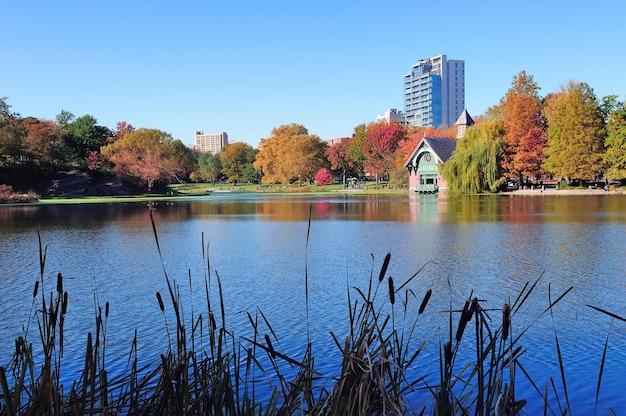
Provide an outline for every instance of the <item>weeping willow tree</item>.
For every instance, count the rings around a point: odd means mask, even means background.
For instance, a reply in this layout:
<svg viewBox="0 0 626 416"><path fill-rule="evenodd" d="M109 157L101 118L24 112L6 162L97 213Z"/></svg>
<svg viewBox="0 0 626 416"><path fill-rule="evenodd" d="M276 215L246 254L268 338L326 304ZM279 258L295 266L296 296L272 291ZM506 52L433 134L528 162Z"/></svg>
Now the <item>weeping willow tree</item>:
<svg viewBox="0 0 626 416"><path fill-rule="evenodd" d="M503 128L499 120L495 119L489 119L468 129L463 138L458 140L456 148L451 158L441 166L441 172L447 183L448 189L453 192L476 193L487 191L495 192L504 180L501 175L502 144Z"/></svg>

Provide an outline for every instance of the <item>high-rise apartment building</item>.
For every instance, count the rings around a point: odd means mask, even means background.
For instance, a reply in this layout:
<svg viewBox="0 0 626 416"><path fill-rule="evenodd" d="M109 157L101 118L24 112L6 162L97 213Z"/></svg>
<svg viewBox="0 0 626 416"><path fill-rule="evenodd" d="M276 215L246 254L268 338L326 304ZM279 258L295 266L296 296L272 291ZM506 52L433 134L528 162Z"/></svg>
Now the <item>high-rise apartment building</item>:
<svg viewBox="0 0 626 416"><path fill-rule="evenodd" d="M464 60L447 60L446 54L421 60L412 66L411 72L404 75L404 114L408 125L428 127L429 126L437 127L444 125L449 127L453 125L465 107Z"/></svg>
<svg viewBox="0 0 626 416"><path fill-rule="evenodd" d="M195 143L194 150L201 152L209 152L212 154L218 154L224 146L228 145L228 136L226 132L223 132L215 134L205 134L201 131L196 131L195 136Z"/></svg>

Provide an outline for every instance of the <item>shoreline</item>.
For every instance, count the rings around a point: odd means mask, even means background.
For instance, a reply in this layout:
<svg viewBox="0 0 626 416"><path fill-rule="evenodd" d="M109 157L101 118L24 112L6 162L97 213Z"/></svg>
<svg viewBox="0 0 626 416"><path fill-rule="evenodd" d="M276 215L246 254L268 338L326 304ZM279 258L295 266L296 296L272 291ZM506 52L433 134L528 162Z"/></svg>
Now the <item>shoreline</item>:
<svg viewBox="0 0 626 416"><path fill-rule="evenodd" d="M542 195L614 195L623 194L623 190L612 190L606 191L602 188L590 189L570 189L558 190L554 188L543 189L540 188L536 189L531 189L519 190L503 192L503 194L516 195L535 195L533 196Z"/></svg>

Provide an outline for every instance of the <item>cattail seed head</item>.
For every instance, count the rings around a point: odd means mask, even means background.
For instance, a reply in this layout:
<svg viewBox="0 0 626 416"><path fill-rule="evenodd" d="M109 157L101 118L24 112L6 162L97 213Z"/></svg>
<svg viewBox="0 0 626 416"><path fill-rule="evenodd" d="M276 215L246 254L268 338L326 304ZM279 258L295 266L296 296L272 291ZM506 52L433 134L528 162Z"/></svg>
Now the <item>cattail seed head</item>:
<svg viewBox="0 0 626 416"><path fill-rule="evenodd" d="M34 290L33 293L33 298L37 296L39 285L39 280L37 280L35 284Z"/></svg>
<svg viewBox="0 0 626 416"><path fill-rule="evenodd" d="M109 311L109 302L107 301L105 305L105 317L107 317L108 319Z"/></svg>
<svg viewBox="0 0 626 416"><path fill-rule="evenodd" d="M379 276L379 284L383 280L387 270L390 260L391 254L389 253L387 253L384 260Z"/></svg>
<svg viewBox="0 0 626 416"><path fill-rule="evenodd" d="M60 273L58 273L57 280L57 292L59 293L63 293L63 286L62 279L63 281L62 274Z"/></svg>
<svg viewBox="0 0 626 416"><path fill-rule="evenodd" d="M162 298L160 294L157 290L156 295L159 305L161 311L164 312L164 304Z"/></svg>
<svg viewBox="0 0 626 416"><path fill-rule="evenodd" d="M419 308L418 313L420 315L424 312L425 308L427 305L430 298L432 294L432 289L429 289L426 293L426 294Z"/></svg>
<svg viewBox="0 0 626 416"><path fill-rule="evenodd" d="M389 289L389 293L390 301L392 305L395 304L395 293L393 279L390 275L388 279Z"/></svg>
<svg viewBox="0 0 626 416"><path fill-rule="evenodd" d="M506 341L509 335L510 329L510 307L508 303L505 303L502 309L502 337L503 341Z"/></svg>

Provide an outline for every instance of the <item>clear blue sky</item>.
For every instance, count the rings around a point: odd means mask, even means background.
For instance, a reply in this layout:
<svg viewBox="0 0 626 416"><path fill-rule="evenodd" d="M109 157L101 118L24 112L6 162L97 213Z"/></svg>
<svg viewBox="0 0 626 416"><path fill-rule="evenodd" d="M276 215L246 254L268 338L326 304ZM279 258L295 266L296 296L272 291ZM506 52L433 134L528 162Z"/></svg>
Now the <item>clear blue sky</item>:
<svg viewBox="0 0 626 416"><path fill-rule="evenodd" d="M626 95L626 48L623 44L626 3L620 0L572 1L555 0L448 2L399 0L394 2L325 0L255 1L87 1L1 0L0 15L3 38L0 42L0 97L6 97L13 110L25 116L53 119L63 109L77 116L92 115L103 125L114 128L118 121L126 121L137 127L158 128L191 146L196 129L209 133L227 132L231 141L244 141L256 147L260 138L269 137L273 127L297 122L322 139L350 136L356 125L373 121L388 108L402 109L402 78L417 60L445 53L449 59L463 59L466 65L466 105L471 115L478 115L499 101L511 84L513 76L523 70L534 76L544 96L571 80L589 83L599 98L615 93L622 101Z"/></svg>

